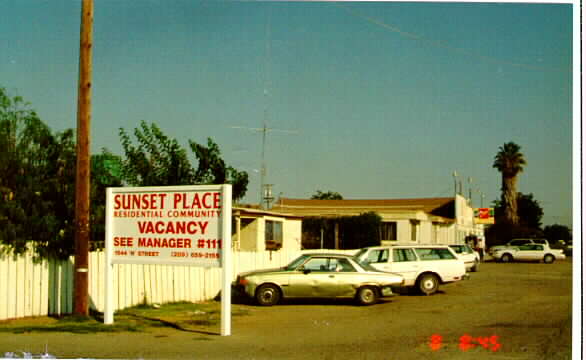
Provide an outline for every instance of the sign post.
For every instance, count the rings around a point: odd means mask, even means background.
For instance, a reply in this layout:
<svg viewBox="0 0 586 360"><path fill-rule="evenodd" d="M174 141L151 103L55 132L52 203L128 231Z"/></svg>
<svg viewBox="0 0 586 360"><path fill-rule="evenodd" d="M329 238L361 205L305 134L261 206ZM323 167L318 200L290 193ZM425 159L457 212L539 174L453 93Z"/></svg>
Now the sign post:
<svg viewBox="0 0 586 360"><path fill-rule="evenodd" d="M222 185L222 202L221 206L223 210L222 225L223 242L225 245L221 252L222 274L221 305L221 336L227 336L231 335L231 289L232 267L231 225L232 224L231 217L232 212L231 209L232 189L231 185Z"/></svg>
<svg viewBox="0 0 586 360"><path fill-rule="evenodd" d="M180 265L207 267L222 267L221 335L226 336L231 334L231 247L232 189L231 185L199 185L193 186L143 187L108 188L106 202L105 297L104 324L113 324L113 264L147 264Z"/></svg>

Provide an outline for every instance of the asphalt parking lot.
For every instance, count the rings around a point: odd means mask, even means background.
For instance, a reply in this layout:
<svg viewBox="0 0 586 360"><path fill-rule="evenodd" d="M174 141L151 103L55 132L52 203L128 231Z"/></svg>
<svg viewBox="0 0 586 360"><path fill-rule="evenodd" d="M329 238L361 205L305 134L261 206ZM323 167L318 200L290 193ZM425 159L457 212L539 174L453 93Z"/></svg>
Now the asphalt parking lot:
<svg viewBox="0 0 586 360"><path fill-rule="evenodd" d="M166 328L144 333L86 334L50 333L3 334L0 340L0 357L6 349L30 348L32 344L49 344L50 352L61 357L93 358L172 359L565 359L570 357L572 296L572 258L549 265L540 263L483 263L479 272L473 273L470 280L440 287L440 292L431 296L399 295L368 307L357 306L348 301L288 301L274 307L261 307L234 300L247 310L247 315L232 318L232 336L224 337L208 334L220 328L189 332Z"/></svg>

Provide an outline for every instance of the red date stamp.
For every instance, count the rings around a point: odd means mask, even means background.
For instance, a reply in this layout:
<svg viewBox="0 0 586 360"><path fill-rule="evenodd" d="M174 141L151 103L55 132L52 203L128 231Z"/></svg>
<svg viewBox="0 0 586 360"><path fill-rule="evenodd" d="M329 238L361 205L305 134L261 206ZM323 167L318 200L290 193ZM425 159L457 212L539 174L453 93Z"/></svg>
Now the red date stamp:
<svg viewBox="0 0 586 360"><path fill-rule="evenodd" d="M459 346L460 350L465 352L469 350L477 347L481 347L490 351L495 352L501 348L501 344L499 342L499 338L496 334L488 337L475 337L465 334L459 337ZM440 350L444 346L443 341L444 340L442 336L438 334L433 334L430 338L429 344L428 344L431 350L434 351Z"/></svg>

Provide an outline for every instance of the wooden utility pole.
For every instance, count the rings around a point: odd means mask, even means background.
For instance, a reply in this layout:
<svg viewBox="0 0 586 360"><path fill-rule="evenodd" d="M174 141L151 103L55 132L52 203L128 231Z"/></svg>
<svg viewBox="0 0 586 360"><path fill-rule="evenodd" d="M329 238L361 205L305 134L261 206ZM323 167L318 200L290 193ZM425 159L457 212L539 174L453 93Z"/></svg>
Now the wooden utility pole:
<svg viewBox="0 0 586 360"><path fill-rule="evenodd" d="M77 119L77 148L75 214L75 264L74 287L74 314L85 316L89 315L88 296L88 263L90 226L89 221L90 185L90 129L91 107L91 71L92 67L91 56L93 32L93 0L83 0L81 14L79 73Z"/></svg>

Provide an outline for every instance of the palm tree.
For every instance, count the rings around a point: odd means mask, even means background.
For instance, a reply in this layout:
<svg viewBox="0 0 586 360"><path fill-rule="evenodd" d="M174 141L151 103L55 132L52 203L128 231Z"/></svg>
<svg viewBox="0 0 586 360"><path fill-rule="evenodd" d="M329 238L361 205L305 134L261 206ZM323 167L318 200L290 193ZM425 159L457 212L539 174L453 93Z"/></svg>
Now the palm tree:
<svg viewBox="0 0 586 360"><path fill-rule="evenodd" d="M506 221L514 225L517 225L519 221L517 210L517 191L516 187L518 174L523 171L523 167L526 163L523 154L519 152L520 146L513 142L509 142L500 147L498 152L494 159L493 167L497 169L502 175L501 197L505 211L505 217Z"/></svg>

